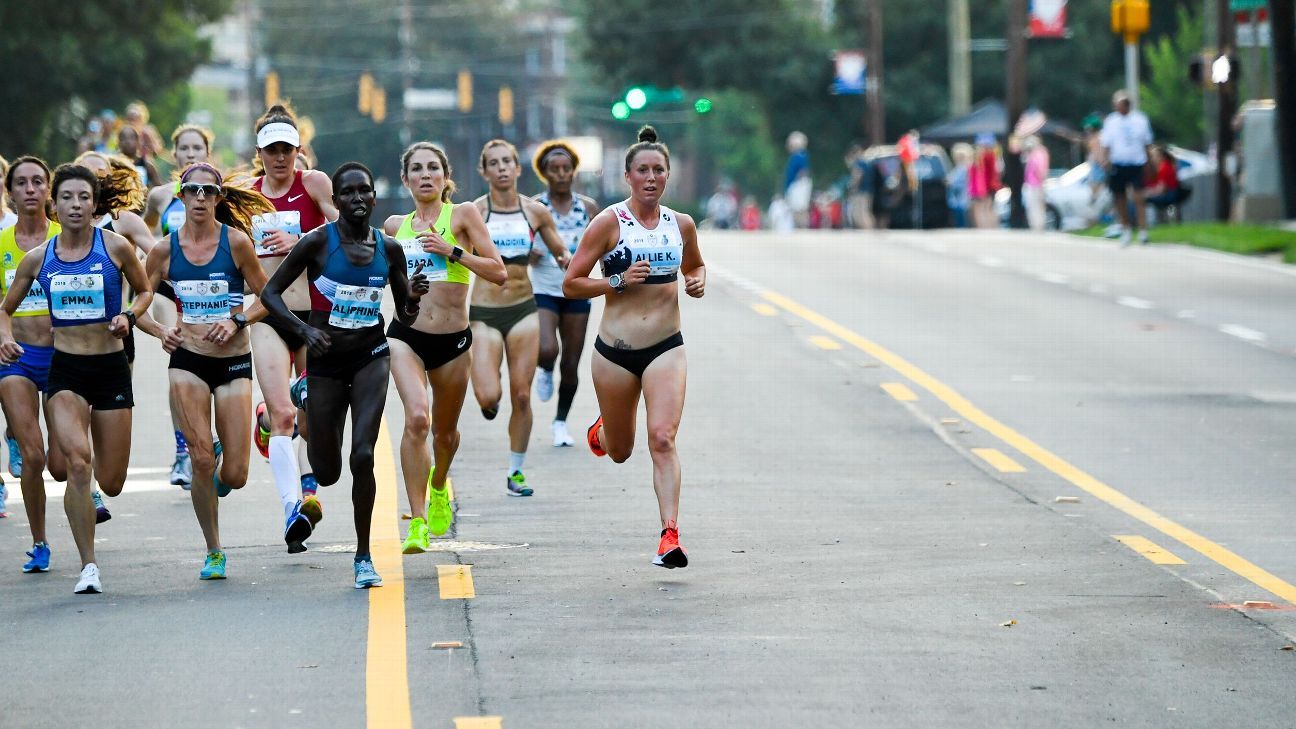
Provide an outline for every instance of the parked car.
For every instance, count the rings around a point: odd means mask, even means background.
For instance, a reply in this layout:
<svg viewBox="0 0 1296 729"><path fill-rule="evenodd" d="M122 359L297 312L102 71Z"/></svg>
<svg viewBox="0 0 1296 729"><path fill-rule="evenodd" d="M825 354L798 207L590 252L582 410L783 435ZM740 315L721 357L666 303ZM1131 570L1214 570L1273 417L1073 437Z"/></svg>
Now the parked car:
<svg viewBox="0 0 1296 729"><path fill-rule="evenodd" d="M1045 181L1046 227L1051 230L1070 230L1083 229L1111 215L1111 193L1106 184L1101 184L1095 196L1088 182L1091 164L1084 162ZM1181 184L1191 187L1197 178L1215 175L1215 163L1202 153L1171 145L1169 149L1176 160ZM1010 212L1010 189L1002 188L995 196L996 210L1003 225L1007 225Z"/></svg>
<svg viewBox="0 0 1296 729"><path fill-rule="evenodd" d="M885 195L875 206L884 202L889 213L889 227L893 229L922 228L939 228L948 226L950 218L946 197L946 176L953 166L942 147L924 144L919 146L919 155L914 167L920 185L916 195L901 187L900 162L897 147L893 145L881 145L868 148L863 154L864 160L874 166L874 196Z"/></svg>

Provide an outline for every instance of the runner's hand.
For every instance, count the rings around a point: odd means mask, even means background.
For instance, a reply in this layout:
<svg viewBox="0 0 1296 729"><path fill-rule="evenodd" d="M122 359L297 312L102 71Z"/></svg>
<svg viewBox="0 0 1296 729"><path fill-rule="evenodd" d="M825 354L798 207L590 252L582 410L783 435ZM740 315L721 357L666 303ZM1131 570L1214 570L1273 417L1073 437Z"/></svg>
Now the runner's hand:
<svg viewBox="0 0 1296 729"><path fill-rule="evenodd" d="M647 260L641 260L631 265L622 275L623 284L627 286L644 283L648 277L651 267Z"/></svg>
<svg viewBox="0 0 1296 729"><path fill-rule="evenodd" d="M418 234L417 238L422 245L425 252L432 253L443 256L448 256L453 252L453 248L436 230L428 230Z"/></svg>
<svg viewBox="0 0 1296 729"><path fill-rule="evenodd" d="M16 363L25 351L14 339L9 339L0 344L0 361L7 365Z"/></svg>
<svg viewBox="0 0 1296 729"><path fill-rule="evenodd" d="M272 253L286 255L297 243L301 237L281 230L274 230L267 233L261 243L262 246Z"/></svg>
<svg viewBox="0 0 1296 729"><path fill-rule="evenodd" d="M231 320L224 320L213 324L204 337L205 341L213 342L219 345L223 345L229 341L238 330L237 325Z"/></svg>
<svg viewBox="0 0 1296 729"><path fill-rule="evenodd" d="M410 290L410 298L413 304L430 290L430 282L425 274L422 273L424 266L421 262L416 268L409 280Z"/></svg>
<svg viewBox="0 0 1296 729"><path fill-rule="evenodd" d="M164 352L170 354L182 346L183 340L180 327L178 326L163 330L162 345Z"/></svg>
<svg viewBox="0 0 1296 729"><path fill-rule="evenodd" d="M131 332L131 327L127 317L123 314L117 314L111 320L108 327L109 334L119 339L123 339Z"/></svg>
<svg viewBox="0 0 1296 729"><path fill-rule="evenodd" d="M685 274L685 290L688 295L694 298L703 298L705 291L705 278L706 280L705 268L697 274L693 275Z"/></svg>
<svg viewBox="0 0 1296 729"><path fill-rule="evenodd" d="M331 345L331 339L325 331L308 325L306 325L300 335L309 349L309 353L317 356L325 353Z"/></svg>

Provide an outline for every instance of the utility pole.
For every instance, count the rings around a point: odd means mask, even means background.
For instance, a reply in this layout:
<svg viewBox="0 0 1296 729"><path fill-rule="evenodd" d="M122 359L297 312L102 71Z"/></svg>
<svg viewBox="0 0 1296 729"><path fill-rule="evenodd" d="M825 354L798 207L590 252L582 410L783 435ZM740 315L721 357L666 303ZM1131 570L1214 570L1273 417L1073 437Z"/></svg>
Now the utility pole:
<svg viewBox="0 0 1296 729"><path fill-rule="evenodd" d="M968 0L949 0L949 64L950 116L963 115L970 110L971 102L970 13Z"/></svg>
<svg viewBox="0 0 1296 729"><path fill-rule="evenodd" d="M869 36L868 84L867 93L869 111L870 143L875 146L886 143L885 112L883 86L883 0L869 0L868 30Z"/></svg>
<svg viewBox="0 0 1296 729"><path fill-rule="evenodd" d="M1028 24L1028 11L1027 0L1009 0L1007 35L1006 111L1007 123L1005 138L1011 140L1016 122L1025 111L1027 91L1027 44L1026 31ZM1010 228L1026 228L1025 210L1021 200L1024 171L1019 149L1014 149L1010 143L1006 148L1004 159L1004 178L1011 191Z"/></svg>
<svg viewBox="0 0 1296 729"><path fill-rule="evenodd" d="M1296 218L1296 46L1296 9L1294 0L1270 0L1269 13L1271 28L1271 55L1274 72L1278 146L1285 213L1286 218Z"/></svg>
<svg viewBox="0 0 1296 729"><path fill-rule="evenodd" d="M418 60L413 51L414 41L414 24L411 0L401 0L400 10L401 26L398 31L402 65L402 100L403 120L400 132L401 147L408 147L413 137L413 111L406 102L409 91L413 88L415 71L417 70Z"/></svg>
<svg viewBox="0 0 1296 729"><path fill-rule="evenodd" d="M1227 222L1230 218L1232 191L1231 181L1227 173L1226 164L1233 147L1234 136L1232 126L1236 103L1237 82L1215 83L1218 94L1217 139L1217 180L1216 219ZM1234 22L1229 0L1216 0L1217 56L1232 56L1234 47Z"/></svg>

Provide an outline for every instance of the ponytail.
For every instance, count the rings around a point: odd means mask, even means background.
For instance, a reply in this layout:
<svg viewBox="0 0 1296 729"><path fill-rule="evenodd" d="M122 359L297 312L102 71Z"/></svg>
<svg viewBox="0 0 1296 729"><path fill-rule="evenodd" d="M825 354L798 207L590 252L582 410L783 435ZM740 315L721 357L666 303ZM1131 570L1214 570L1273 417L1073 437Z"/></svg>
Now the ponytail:
<svg viewBox="0 0 1296 729"><path fill-rule="evenodd" d="M129 160L116 155L106 155L96 152L86 152L79 156L75 162L80 163L92 156L104 160L108 166L108 171L98 175L95 216L99 217L110 213L115 217L120 211L134 211L143 208L146 198L146 190L137 170Z"/></svg>

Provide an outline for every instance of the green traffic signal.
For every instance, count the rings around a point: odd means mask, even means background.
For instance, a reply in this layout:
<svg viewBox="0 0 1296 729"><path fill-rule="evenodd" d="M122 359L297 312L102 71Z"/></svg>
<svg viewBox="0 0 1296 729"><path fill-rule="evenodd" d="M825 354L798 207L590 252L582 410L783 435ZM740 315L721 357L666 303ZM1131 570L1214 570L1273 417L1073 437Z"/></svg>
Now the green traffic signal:
<svg viewBox="0 0 1296 729"><path fill-rule="evenodd" d="M632 87L625 93L625 102L631 110L641 110L647 105L648 99L648 95L644 88L638 87Z"/></svg>
<svg viewBox="0 0 1296 729"><path fill-rule="evenodd" d="M694 106L696 113L701 114L709 113L713 108L713 102L707 98L703 97L696 100Z"/></svg>
<svg viewBox="0 0 1296 729"><path fill-rule="evenodd" d="M612 105L611 112L614 119L620 120L624 120L629 118L631 111L630 107L625 101L617 101Z"/></svg>

